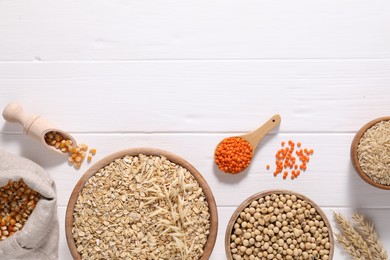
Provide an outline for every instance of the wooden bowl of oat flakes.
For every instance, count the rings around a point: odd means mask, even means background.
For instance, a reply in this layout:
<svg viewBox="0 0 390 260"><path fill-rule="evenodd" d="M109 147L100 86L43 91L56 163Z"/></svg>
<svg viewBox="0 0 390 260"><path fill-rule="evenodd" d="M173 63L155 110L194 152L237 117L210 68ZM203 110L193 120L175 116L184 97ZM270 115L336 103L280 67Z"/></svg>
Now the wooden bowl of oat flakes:
<svg viewBox="0 0 390 260"><path fill-rule="evenodd" d="M193 166L183 159L169 152L150 148L133 148L112 154L97 162L84 174L76 185L71 195L66 213L66 237L70 251L74 259L208 259L211 254L216 240L218 223L216 205L212 192L203 177Z"/></svg>
<svg viewBox="0 0 390 260"><path fill-rule="evenodd" d="M317 259L328 260L333 258L334 248L334 242L333 235L330 224L326 216L318 206L308 198L300 194L286 190L270 190L255 194L244 201L236 210L233 214L228 224L225 237L225 251L228 260L233 260L250 259L254 260L261 259L281 259L285 260L300 259Z"/></svg>
<svg viewBox="0 0 390 260"><path fill-rule="evenodd" d="M371 121L364 125L356 134L352 142L351 149L351 157L352 163L356 171L363 180L376 187L389 190L390 188L390 116L386 117L382 117Z"/></svg>

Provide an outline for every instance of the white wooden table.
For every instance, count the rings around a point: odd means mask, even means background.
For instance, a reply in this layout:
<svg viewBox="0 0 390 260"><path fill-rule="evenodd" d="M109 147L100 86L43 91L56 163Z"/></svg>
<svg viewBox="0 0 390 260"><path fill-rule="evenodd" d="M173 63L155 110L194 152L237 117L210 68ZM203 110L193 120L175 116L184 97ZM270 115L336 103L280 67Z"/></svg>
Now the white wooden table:
<svg viewBox="0 0 390 260"><path fill-rule="evenodd" d="M355 132L364 124L374 118L390 114L390 2L385 0L267 1L263 0L235 1L228 0L106 1L46 1L0 1L0 110L10 101L18 101L30 112L40 114L69 132L81 143L85 142L98 150L93 162L113 152L130 147L156 147L173 152L189 161L201 172L213 191L218 206L219 232L212 259L224 259L224 239L227 222L237 206L250 195L267 189L282 188L299 192L311 198L324 210L335 228L332 211L350 215L356 208L374 221L386 248L390 251L390 192L373 188L361 180L353 170L348 152ZM0 148L31 159L47 170L57 183L60 233L59 259L71 259L64 235L64 219L67 202L74 185L89 166L86 162L78 172L70 167L63 158L48 151L22 134L19 126L6 123L0 118ZM243 133L255 129L276 112L282 116L281 126L266 137L258 148L250 168L246 173L235 176L221 174L213 164L213 150L222 138ZM294 181L275 178L265 168L266 163L273 165L275 153L281 141L295 140L315 150L307 171ZM336 247L334 259L349 259L340 248Z"/></svg>

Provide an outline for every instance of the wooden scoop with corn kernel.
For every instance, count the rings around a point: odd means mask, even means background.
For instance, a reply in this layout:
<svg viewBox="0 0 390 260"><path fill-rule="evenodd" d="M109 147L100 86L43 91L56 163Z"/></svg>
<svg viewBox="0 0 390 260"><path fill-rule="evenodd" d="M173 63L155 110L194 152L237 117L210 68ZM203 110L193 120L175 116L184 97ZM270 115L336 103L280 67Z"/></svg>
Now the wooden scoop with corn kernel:
<svg viewBox="0 0 390 260"><path fill-rule="evenodd" d="M77 146L75 139L69 134L55 127L54 125L38 115L30 115L25 113L21 105L16 103L10 103L4 108L3 112L3 116L6 121L20 124L23 126L23 130L25 134L39 141L46 147L54 152L67 155L71 148Z"/></svg>

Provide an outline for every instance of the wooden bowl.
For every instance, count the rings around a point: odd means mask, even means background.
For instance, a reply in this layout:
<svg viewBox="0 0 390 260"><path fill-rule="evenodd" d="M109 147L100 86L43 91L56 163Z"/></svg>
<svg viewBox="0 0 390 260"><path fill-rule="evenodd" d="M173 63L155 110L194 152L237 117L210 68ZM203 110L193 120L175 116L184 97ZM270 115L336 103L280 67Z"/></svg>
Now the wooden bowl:
<svg viewBox="0 0 390 260"><path fill-rule="evenodd" d="M233 260L232 255L230 251L230 240L233 229L234 224L239 216L240 213L255 200L259 199L268 195L275 194L285 194L294 195L298 198L304 200L310 204L311 206L315 208L318 213L322 218L325 224L328 228L329 236L329 243L331 244L329 256L329 260L333 258L334 250L334 241L333 234L330 223L326 216L320 208L311 200L305 196L291 191L285 190L280 190L269 190L258 193L253 195L248 198L236 209L228 223L225 236L225 252L228 260Z"/></svg>
<svg viewBox="0 0 390 260"><path fill-rule="evenodd" d="M189 163L185 160L174 154L166 151L152 148L133 148L114 153L98 161L85 172L76 185L70 197L66 212L65 225L66 237L69 249L74 259L81 259L81 257L77 251L75 243L72 234L74 208L80 192L83 188L87 180L98 171L116 159L121 158L127 155L137 155L141 154L146 155L160 156L161 155L165 157L170 161L185 168L192 174L203 190L207 202L209 206L210 220L210 228L208 238L204 248L204 253L201 259L208 259L210 256L214 247L217 235L218 221L217 208L213 194L207 183L200 173Z"/></svg>
<svg viewBox="0 0 390 260"><path fill-rule="evenodd" d="M353 165L355 170L363 180L375 187L383 189L390 190L390 186L388 185L381 184L374 181L366 174L360 166L357 153L357 149L360 142L360 140L366 131L374 125L382 121L386 121L390 120L389 116L385 117L383 117L375 119L369 122L362 127L356 134L352 142L351 147L351 152L350 150L351 155L352 165Z"/></svg>

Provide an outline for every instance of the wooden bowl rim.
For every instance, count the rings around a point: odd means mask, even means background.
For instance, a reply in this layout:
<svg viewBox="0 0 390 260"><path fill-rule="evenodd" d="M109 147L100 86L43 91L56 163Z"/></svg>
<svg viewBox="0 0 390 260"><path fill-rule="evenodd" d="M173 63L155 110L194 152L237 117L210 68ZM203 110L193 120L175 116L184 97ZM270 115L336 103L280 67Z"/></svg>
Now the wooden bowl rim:
<svg viewBox="0 0 390 260"><path fill-rule="evenodd" d="M294 195L301 199L307 201L311 206L315 208L322 218L325 224L328 229L329 235L329 241L331 245L329 256L329 260L333 258L334 250L334 241L332 228L329 221L327 217L319 206L307 197L301 194L297 193L293 191L280 189L274 189L270 190L266 190L255 194L251 196L239 205L232 215L229 221L226 229L225 238L225 250L226 256L228 260L233 260L230 250L230 237L232 233L233 226L240 213L253 201L271 194L285 194Z"/></svg>
<svg viewBox="0 0 390 260"><path fill-rule="evenodd" d="M208 238L204 248L204 252L201 259L208 259L212 252L216 241L218 226L218 216L216 203L212 192L206 181L197 169L184 159L170 152L155 148L140 147L138 148L131 148L115 152L101 159L91 166L81 177L75 186L69 199L66 211L65 224L66 240L71 253L74 259L81 259L81 257L77 251L75 243L72 234L74 207L80 192L84 187L86 181L98 171L116 159L121 158L127 155L140 155L138 154L157 156L164 156L170 161L183 167L191 173L199 184L203 191L209 206L210 220L210 226Z"/></svg>
<svg viewBox="0 0 390 260"><path fill-rule="evenodd" d="M355 135L351 144L351 148L350 152L352 164L355 170L362 179L371 185L375 187L387 190L390 190L390 185L386 185L378 183L372 180L363 170L360 166L359 159L358 161L357 149L360 142L360 140L366 131L374 125L382 121L388 121L390 120L390 116L387 116L383 117L377 118L367 123L362 127L359 130Z"/></svg>

